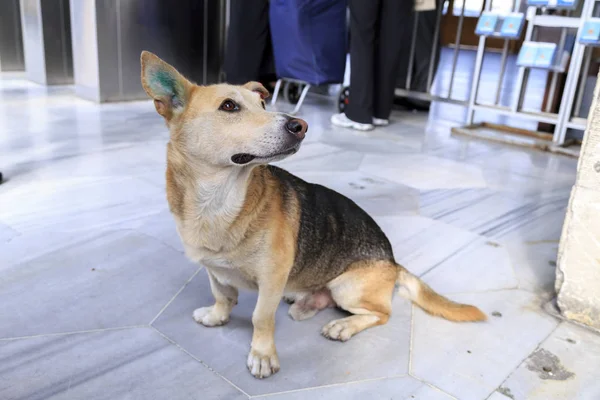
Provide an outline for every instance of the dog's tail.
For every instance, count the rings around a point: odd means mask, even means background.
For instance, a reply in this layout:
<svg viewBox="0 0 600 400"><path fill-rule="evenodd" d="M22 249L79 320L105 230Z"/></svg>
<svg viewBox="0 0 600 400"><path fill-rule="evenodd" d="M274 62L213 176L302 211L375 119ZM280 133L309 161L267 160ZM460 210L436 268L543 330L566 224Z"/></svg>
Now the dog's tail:
<svg viewBox="0 0 600 400"><path fill-rule="evenodd" d="M426 284L417 277L401 266L399 268L397 283L400 287L399 294L411 300L425 311L433 315L442 317L450 321L465 322L483 321L488 318L481 310L474 306L454 302L438 294Z"/></svg>

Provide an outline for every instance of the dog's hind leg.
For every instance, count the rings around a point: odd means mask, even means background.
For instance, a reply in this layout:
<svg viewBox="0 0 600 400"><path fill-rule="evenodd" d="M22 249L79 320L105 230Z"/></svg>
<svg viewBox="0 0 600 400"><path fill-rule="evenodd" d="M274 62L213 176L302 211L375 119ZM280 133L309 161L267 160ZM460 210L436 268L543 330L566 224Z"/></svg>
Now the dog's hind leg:
<svg viewBox="0 0 600 400"><path fill-rule="evenodd" d="M205 326L210 327L223 325L229 321L229 317L233 306L237 304L238 290L234 287L219 282L215 276L207 268L212 293L215 298L215 304L211 306L196 309L193 313L193 317L195 321Z"/></svg>
<svg viewBox="0 0 600 400"><path fill-rule="evenodd" d="M331 293L326 287L322 289L311 293L297 294L292 305L290 307L288 313L291 317L293 319L297 321L303 320L311 318L323 309L335 306Z"/></svg>
<svg viewBox="0 0 600 400"><path fill-rule="evenodd" d="M331 281L327 285L337 306L353 314L352 316L331 321L322 328L322 335L333 340L346 341L356 334L370 327L387 323L391 313L392 297L398 272L396 264L386 261L377 261L375 262L360 262L353 265L344 273Z"/></svg>

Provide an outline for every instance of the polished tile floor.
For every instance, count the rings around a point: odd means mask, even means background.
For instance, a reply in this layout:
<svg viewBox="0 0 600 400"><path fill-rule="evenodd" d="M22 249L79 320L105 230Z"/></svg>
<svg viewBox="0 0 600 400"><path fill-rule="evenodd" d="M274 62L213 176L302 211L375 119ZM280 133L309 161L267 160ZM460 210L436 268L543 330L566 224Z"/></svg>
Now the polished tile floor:
<svg viewBox="0 0 600 400"><path fill-rule="evenodd" d="M487 323L457 324L429 316L400 298L394 298L394 315L387 325L365 331L346 343L330 342L319 335L320 327L341 312L330 309L305 322L292 322L283 303L278 311L276 338L283 370L269 380L256 380L246 371L245 360L251 335L251 316L256 294L243 293L227 327L207 329L193 322L192 310L212 302L205 271L185 259L164 199L164 171L167 130L149 102L97 105L75 98L71 87L44 88L7 74L0 76L0 169L9 180L0 186L0 400L71 399L239 399L268 396L277 399L541 399L600 399L600 336L548 315L541 307L552 298L557 247L577 160L536 151L450 137L449 126L434 115L394 112L392 125L363 135L330 126L329 117L334 108L332 101L313 95L301 113L311 126L302 151L280 165L310 181L325 184L352 198L374 216L391 239L398 260L440 292L460 301L475 303L491 316Z"/></svg>

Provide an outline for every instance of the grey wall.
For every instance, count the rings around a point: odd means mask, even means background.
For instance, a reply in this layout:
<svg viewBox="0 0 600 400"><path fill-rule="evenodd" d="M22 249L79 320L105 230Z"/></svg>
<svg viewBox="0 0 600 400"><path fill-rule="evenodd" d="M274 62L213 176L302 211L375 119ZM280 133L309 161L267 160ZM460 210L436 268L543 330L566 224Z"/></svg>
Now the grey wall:
<svg viewBox="0 0 600 400"><path fill-rule="evenodd" d="M23 71L25 67L23 49L19 0L0 0L0 71Z"/></svg>
<svg viewBox="0 0 600 400"><path fill-rule="evenodd" d="M173 65L182 73L197 83L217 82L221 60L221 45L223 38L223 0L178 0L176 8L172 2L161 0L71 0L71 22L72 28L76 91L79 96L99 102L143 99L147 98L140 84L140 69L139 58L142 50L151 51Z"/></svg>
<svg viewBox="0 0 600 400"><path fill-rule="evenodd" d="M72 51L68 0L21 0L20 4L25 64L28 79L38 83L50 85L57 84L69 84L73 82Z"/></svg>

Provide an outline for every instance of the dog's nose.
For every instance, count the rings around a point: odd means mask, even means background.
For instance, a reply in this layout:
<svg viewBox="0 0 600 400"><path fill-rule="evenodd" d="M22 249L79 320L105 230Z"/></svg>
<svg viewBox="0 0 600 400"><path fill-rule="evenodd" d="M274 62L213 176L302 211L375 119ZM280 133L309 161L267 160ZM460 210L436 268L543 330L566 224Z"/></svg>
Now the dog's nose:
<svg viewBox="0 0 600 400"><path fill-rule="evenodd" d="M294 136L300 140L304 139L306 133L308 128L308 124L304 120L295 118L290 120L286 123L286 127L287 131L294 135Z"/></svg>

